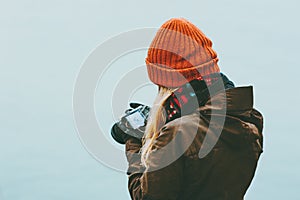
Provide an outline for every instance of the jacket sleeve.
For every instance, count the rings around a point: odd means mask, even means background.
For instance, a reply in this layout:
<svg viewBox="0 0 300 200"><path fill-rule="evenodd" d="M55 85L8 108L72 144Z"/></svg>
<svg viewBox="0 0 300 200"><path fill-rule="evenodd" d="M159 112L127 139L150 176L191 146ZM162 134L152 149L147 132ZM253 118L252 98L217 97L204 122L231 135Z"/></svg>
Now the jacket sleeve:
<svg viewBox="0 0 300 200"><path fill-rule="evenodd" d="M179 156L176 160L176 154L179 149L176 142L171 143L170 141L173 140L173 133L165 130L160 135L156 140L154 144L154 147L151 152L148 159L149 165L147 169L143 168L141 164L139 151L141 147L141 143L133 138L126 142L126 154L129 165L127 174L129 175L128 183L128 187L130 195L133 200L154 200L167 199L169 200L178 199L180 192L182 182L183 170L183 162L184 156ZM163 163L164 161L174 161L167 165ZM168 146L168 149L163 147Z"/></svg>

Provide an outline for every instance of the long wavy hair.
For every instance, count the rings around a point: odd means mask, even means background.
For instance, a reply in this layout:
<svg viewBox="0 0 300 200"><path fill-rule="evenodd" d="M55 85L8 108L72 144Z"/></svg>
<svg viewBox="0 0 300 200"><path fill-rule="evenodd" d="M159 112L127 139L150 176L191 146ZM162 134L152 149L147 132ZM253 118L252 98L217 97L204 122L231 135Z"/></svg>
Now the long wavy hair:
<svg viewBox="0 0 300 200"><path fill-rule="evenodd" d="M168 97L177 89L175 88L172 89L161 86L159 86L158 93L151 108L147 123L143 140L143 145L141 149L141 161L143 165L147 167L148 166L148 162L147 161L151 150L155 141L159 135L160 131L160 130L164 125L166 121L166 114L163 106Z"/></svg>

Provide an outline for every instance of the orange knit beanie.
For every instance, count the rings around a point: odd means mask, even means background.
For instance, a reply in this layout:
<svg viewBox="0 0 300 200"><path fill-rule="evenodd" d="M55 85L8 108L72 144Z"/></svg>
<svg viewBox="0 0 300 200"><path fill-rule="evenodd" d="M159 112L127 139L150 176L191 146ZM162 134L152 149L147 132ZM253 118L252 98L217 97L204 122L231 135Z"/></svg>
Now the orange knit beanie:
<svg viewBox="0 0 300 200"><path fill-rule="evenodd" d="M204 35L195 25L185 19L179 18L175 18L169 20L162 25L156 34L148 50L148 54L146 60L147 69L150 80L155 84L171 88L178 87L192 80L214 73L220 72L217 62L218 62L217 54L212 48L212 41Z"/></svg>

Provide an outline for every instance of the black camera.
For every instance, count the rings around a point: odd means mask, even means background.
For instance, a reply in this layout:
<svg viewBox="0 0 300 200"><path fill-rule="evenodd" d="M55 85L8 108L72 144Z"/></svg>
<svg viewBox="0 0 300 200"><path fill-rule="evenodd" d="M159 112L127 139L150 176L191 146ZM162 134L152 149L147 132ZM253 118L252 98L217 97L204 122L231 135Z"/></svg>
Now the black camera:
<svg viewBox="0 0 300 200"><path fill-rule="evenodd" d="M150 111L150 107L139 103L130 103L130 109L125 110L125 116L121 117L120 121L115 123L112 127L111 130L111 134L115 141L121 144L125 144L126 140L130 137L134 137L138 139L142 138L144 134L145 128Z"/></svg>

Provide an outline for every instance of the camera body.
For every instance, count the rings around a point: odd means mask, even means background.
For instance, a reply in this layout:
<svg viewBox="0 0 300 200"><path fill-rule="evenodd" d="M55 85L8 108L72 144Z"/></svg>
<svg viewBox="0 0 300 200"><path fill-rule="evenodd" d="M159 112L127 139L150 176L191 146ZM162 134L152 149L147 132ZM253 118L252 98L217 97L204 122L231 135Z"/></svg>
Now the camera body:
<svg viewBox="0 0 300 200"><path fill-rule="evenodd" d="M116 141L121 144L125 144L127 138L131 136L131 137L135 137L135 138L140 139L142 138L144 134L145 128L150 111L150 107L142 104L132 103L129 105L133 108L127 109L125 112L125 116L121 117L120 121L115 123L111 129L111 134L112 136L115 140Z"/></svg>
<svg viewBox="0 0 300 200"><path fill-rule="evenodd" d="M149 115L150 109L148 106L144 105L141 105L134 109L130 109L125 112L127 114L123 117L126 123L133 129L137 129L146 125L146 122Z"/></svg>

